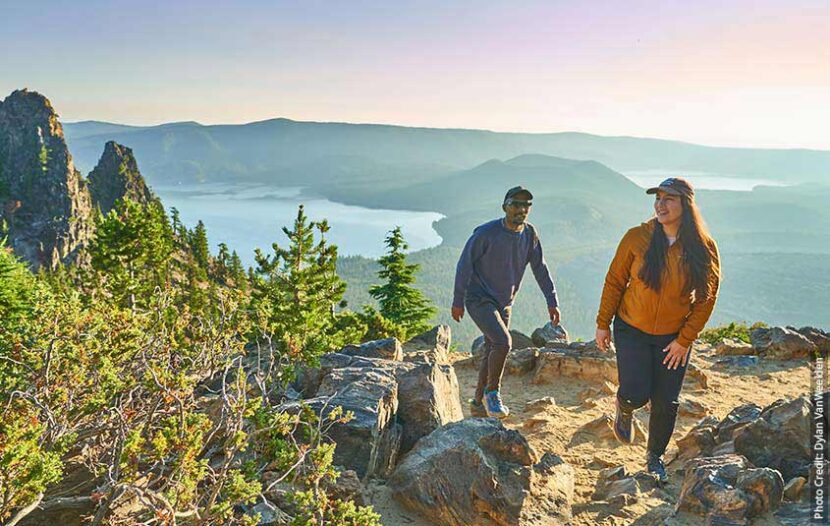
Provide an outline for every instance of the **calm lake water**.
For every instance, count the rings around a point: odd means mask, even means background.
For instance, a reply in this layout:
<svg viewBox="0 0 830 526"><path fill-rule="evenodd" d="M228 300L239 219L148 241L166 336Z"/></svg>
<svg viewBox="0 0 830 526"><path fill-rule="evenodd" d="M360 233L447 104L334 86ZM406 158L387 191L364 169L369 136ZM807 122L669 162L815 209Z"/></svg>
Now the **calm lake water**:
<svg viewBox="0 0 830 526"><path fill-rule="evenodd" d="M750 191L757 186L786 186L786 184L772 180L739 178L735 175L706 172L660 170L623 171L622 173L634 183L644 188L649 188L655 186L668 177L683 177L689 180L696 189L744 191Z"/></svg>
<svg viewBox="0 0 830 526"><path fill-rule="evenodd" d="M253 186L210 184L188 187L183 186L167 187L153 186L169 211L172 206L179 210L182 222L191 228L201 219L206 225L209 241L214 252L220 242L226 243L231 250L236 250L246 266L254 264L254 249L259 247L266 253L272 253L271 244L275 241L284 245L288 241L281 229L284 225L292 228L299 204L305 204L305 212L310 220L327 219L331 228L327 235L328 240L338 246L339 255L361 255L376 258L385 252L384 237L393 227L400 226L412 252L438 245L443 241L431 225L444 216L438 213L372 209L335 203L323 198L300 197L300 188L277 188L261 185Z"/></svg>

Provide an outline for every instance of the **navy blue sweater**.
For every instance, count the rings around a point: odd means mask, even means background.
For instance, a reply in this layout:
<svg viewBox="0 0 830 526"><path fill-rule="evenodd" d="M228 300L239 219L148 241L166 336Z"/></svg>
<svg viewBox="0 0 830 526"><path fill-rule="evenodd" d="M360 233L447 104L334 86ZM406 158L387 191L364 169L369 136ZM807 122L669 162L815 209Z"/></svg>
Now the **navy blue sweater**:
<svg viewBox="0 0 830 526"><path fill-rule="evenodd" d="M521 232L513 232L504 226L501 219L495 219L476 228L466 244L457 265L456 272L453 303L453 307L463 307L465 298L482 299L490 299L500 307L511 305L519 289L526 267L529 262L535 278L546 300L548 307L554 307L558 305L555 287L543 255L542 247L537 231L533 225L527 223Z"/></svg>

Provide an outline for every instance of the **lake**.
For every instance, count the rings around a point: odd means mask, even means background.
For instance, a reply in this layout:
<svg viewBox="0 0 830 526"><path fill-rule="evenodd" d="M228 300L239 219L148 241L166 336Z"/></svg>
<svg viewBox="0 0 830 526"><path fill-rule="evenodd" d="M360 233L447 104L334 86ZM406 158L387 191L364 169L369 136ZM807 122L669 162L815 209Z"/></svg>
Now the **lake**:
<svg viewBox="0 0 830 526"><path fill-rule="evenodd" d="M254 265L254 249L259 247L266 253L272 253L271 244L275 241L285 246L287 238L281 230L283 226L293 227L299 205L304 203L306 216L311 220L328 219L330 230L325 237L339 248L339 255L361 255L375 258L385 253L384 238L393 227L400 226L411 251L437 246L443 241L433 228L433 223L443 217L440 213L374 209L336 203L320 197L301 196L301 188L278 188L262 185L246 185L206 184L195 186L154 186L154 191L163 201L168 211L173 207L179 210L182 222L191 229L201 219L206 226L209 240L214 254L220 241L226 243L231 250L236 250L245 265Z"/></svg>
<svg viewBox="0 0 830 526"><path fill-rule="evenodd" d="M683 177L690 181L696 189L743 191L750 191L757 186L786 186L786 184L773 180L744 178L729 174L722 174L709 172L664 170L649 170L627 171L621 172L634 183L644 188L656 186L667 177Z"/></svg>

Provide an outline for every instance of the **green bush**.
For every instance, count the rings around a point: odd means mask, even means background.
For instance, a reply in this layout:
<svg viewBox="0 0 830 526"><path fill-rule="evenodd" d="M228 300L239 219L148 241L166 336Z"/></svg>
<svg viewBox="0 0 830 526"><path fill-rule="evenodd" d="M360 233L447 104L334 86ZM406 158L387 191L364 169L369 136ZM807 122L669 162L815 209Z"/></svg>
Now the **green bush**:
<svg viewBox="0 0 830 526"><path fill-rule="evenodd" d="M697 338L713 346L724 339L734 339L747 343L751 343L750 338L750 332L754 329L768 326L762 322L757 322L749 326L744 322L732 322L727 325L723 325L703 330Z"/></svg>

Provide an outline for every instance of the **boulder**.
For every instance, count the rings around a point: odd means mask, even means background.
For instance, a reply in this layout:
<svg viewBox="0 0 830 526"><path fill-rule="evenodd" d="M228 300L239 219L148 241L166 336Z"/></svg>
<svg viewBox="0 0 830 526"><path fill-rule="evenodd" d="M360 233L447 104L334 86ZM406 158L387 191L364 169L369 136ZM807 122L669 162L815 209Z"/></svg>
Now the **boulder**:
<svg viewBox="0 0 830 526"><path fill-rule="evenodd" d="M773 327L769 328L757 328L752 330L750 334L752 345L762 357L782 360L807 358L818 349L816 345L805 336L790 328L780 327Z"/></svg>
<svg viewBox="0 0 830 526"><path fill-rule="evenodd" d="M779 471L769 468L747 469L740 473L737 479L736 486L745 492L750 496L750 504L747 516L758 516L776 509L781 505L783 498L784 481Z"/></svg>
<svg viewBox="0 0 830 526"><path fill-rule="evenodd" d="M437 325L432 329L417 336L404 343L402 347L403 351L403 361L412 362L434 363L442 365L450 365L451 328L447 325Z"/></svg>
<svg viewBox="0 0 830 526"><path fill-rule="evenodd" d="M333 369L347 367L352 361L354 357L338 353L329 353L321 356L319 367L302 367L298 370L297 377L291 386L304 398L310 398L316 396L317 392L322 381Z"/></svg>
<svg viewBox="0 0 830 526"><path fill-rule="evenodd" d="M352 356L341 353L330 353L320 358L320 368L303 368L293 386L307 398L304 402L315 408L322 408L320 399L334 397L328 406L343 405L345 410L352 410L355 405L365 402L366 407L358 406L356 421L346 424L346 428L357 426L362 430L371 430L372 439L362 431L347 439L341 448L339 439L335 457L335 463L356 471L360 477L388 473L398 456L412 448L417 440L443 425L463 418L458 381L453 367L430 361L403 362L373 357ZM387 388L388 378L394 382L394 403L386 399L381 403L365 398L381 394L379 390L368 394L367 382L371 383L379 378L378 388ZM374 424L366 410L382 408L385 416ZM353 456L351 460L342 460L341 454ZM387 425L391 426L388 432L384 430ZM393 339L380 342L397 342ZM362 440L366 447L359 447ZM353 400L355 393L361 396ZM382 347L376 345L367 349ZM391 409L392 415L385 415ZM360 346L350 346L355 350Z"/></svg>
<svg viewBox="0 0 830 526"><path fill-rule="evenodd" d="M758 418L762 412L762 408L754 403L749 403L734 408L722 421L717 424L715 433L721 442L734 439L735 432L739 430Z"/></svg>
<svg viewBox="0 0 830 526"><path fill-rule="evenodd" d="M399 361L403 359L402 347L399 341L395 338L388 338L379 340L371 341L358 345L349 345L338 351L342 354L350 356L356 356L374 358L379 358L396 361Z"/></svg>
<svg viewBox="0 0 830 526"><path fill-rule="evenodd" d="M536 367L539 351L537 348L526 348L528 349L513 350L509 352L505 365L505 373L512 375L521 375L533 371Z"/></svg>
<svg viewBox="0 0 830 526"><path fill-rule="evenodd" d="M709 517L709 522L717 522L712 519L724 519L740 523L750 517L757 516L776 509L780 506L783 493L783 480L777 471L770 469L760 469L750 468L746 459L738 455L725 455L716 457L704 457L692 460L686 464L684 478L677 503L677 509Z"/></svg>
<svg viewBox="0 0 830 526"><path fill-rule="evenodd" d="M727 338L725 338L716 345L714 350L716 355L724 356L747 355L753 355L757 352L754 347L750 344L740 340Z"/></svg>
<svg viewBox="0 0 830 526"><path fill-rule="evenodd" d="M396 368L395 374L398 384L398 422L404 427L401 445L401 454L409 451L417 441L443 425L463 419L458 380L452 366L433 364L402 364Z"/></svg>
<svg viewBox="0 0 830 526"><path fill-rule="evenodd" d="M716 428L710 420L703 419L682 438L677 440L678 451L678 460L686 460L697 457L710 455L717 444L716 439ZM718 419L711 417L716 425Z"/></svg>
<svg viewBox="0 0 830 526"><path fill-rule="evenodd" d="M600 350L595 340L591 340L586 342L572 342L567 345L567 349L568 348L575 351L579 351L583 352L592 353L607 354ZM609 353L613 355L615 352L615 347L612 341L609 346Z"/></svg>
<svg viewBox="0 0 830 526"><path fill-rule="evenodd" d="M568 334L564 327L560 325L553 325L550 321L547 324L540 328L535 329L530 337L535 347L544 347L553 346L553 344L558 344L567 345L569 342Z"/></svg>
<svg viewBox="0 0 830 526"><path fill-rule="evenodd" d="M319 415L328 415L331 410L339 406L346 412L351 412L355 415L352 420L332 426L328 434L336 444L334 464L353 470L362 478L388 475L396 461L401 441L402 430L395 417L398 410L398 384L392 372L379 369L349 367L333 370L322 380L316 397L308 400L286 402L279 409L297 414L305 404Z"/></svg>
<svg viewBox="0 0 830 526"><path fill-rule="evenodd" d="M830 333L817 328L807 326L796 330L797 332L804 336L814 344L821 355L826 357L830 351Z"/></svg>
<svg viewBox="0 0 830 526"><path fill-rule="evenodd" d="M802 492L807 483L807 478L803 477L794 477L786 484L783 491L784 497L787 501L796 502L801 498Z"/></svg>
<svg viewBox="0 0 830 526"><path fill-rule="evenodd" d="M703 417L710 413L709 407L695 398L687 397L681 397L679 404L678 413L680 416Z"/></svg>
<svg viewBox="0 0 830 526"><path fill-rule="evenodd" d="M511 329L510 332L512 342L511 346L511 350L519 350L534 347L534 345L530 337L516 330ZM480 356L484 348L484 336L480 336L474 340L471 347L471 353L475 356Z"/></svg>
<svg viewBox="0 0 830 526"><path fill-rule="evenodd" d="M790 401L779 400L764 409L758 417L742 428L734 432L735 448L736 452L744 456L756 466L777 469L787 480L797 476L807 476L811 461L810 428L811 403L806 395Z"/></svg>
<svg viewBox="0 0 830 526"><path fill-rule="evenodd" d="M607 381L617 385L618 379L616 361L615 356L599 352L586 352L570 349L554 349L546 348L540 350L532 383L537 384L556 382L559 377L564 376L600 383Z"/></svg>
<svg viewBox="0 0 830 526"><path fill-rule="evenodd" d="M363 495L363 486L356 472L351 469L340 472L335 482L331 483L327 483L326 488L327 493L330 498L344 501L350 501L359 506L365 506L367 503Z"/></svg>
<svg viewBox="0 0 830 526"><path fill-rule="evenodd" d="M418 442L413 450L404 456L389 481L393 497L405 507L419 513L434 523L451 526L464 526L472 524L519 525L543 524L552 526L570 524L573 493L573 468L554 455L547 453L540 459L519 431L506 429L497 419L476 418L453 423L440 428Z"/></svg>
<svg viewBox="0 0 830 526"><path fill-rule="evenodd" d="M644 472L639 472L633 475L628 474L623 466L617 466L604 469L600 471L594 493L592 497L593 500L603 500L611 502L618 501L624 501L627 499L620 499L621 496L627 495L635 497L641 493L649 491L657 487L658 481L655 476Z"/></svg>
<svg viewBox="0 0 830 526"><path fill-rule="evenodd" d="M436 349L442 349L445 353L449 352L452 340L451 334L451 327L447 325L442 324L436 326L431 329L412 338L402 345L403 351L407 352Z"/></svg>

